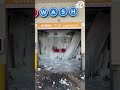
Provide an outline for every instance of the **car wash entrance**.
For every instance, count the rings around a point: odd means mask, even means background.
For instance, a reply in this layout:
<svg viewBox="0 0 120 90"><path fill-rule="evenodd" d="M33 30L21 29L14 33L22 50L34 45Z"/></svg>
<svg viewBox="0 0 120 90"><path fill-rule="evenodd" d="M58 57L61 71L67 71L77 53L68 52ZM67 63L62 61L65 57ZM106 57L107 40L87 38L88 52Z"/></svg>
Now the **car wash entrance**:
<svg viewBox="0 0 120 90"><path fill-rule="evenodd" d="M35 89L38 90L85 90L85 30L84 19L85 21L84 14L84 8L76 8L75 5L78 2L58 2L54 3L52 2L48 3L40 2L35 5L36 8L35 13L36 11L35 20L36 25L35 32L35 71L36 69L35 76ZM60 14L67 14L64 16ZM50 7L52 3L53 7Z"/></svg>
<svg viewBox="0 0 120 90"><path fill-rule="evenodd" d="M80 70L81 62L81 32L80 30L76 30L72 29L74 30L38 30L38 49L39 47L38 52L38 67L42 67L46 70L48 70L54 73L58 73L69 72L79 71Z"/></svg>

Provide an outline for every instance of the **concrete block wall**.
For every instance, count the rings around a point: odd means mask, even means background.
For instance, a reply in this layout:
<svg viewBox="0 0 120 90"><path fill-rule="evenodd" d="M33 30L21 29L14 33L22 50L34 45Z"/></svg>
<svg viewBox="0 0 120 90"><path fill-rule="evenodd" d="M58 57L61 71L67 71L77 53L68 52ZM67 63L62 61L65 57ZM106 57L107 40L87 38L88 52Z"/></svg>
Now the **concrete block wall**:
<svg viewBox="0 0 120 90"><path fill-rule="evenodd" d="M110 84L113 84L112 90L120 90L120 45L119 41L120 35L120 30L119 32L120 26L119 28L120 24L119 26L120 16L120 12L119 14L120 10L120 1L118 0L112 0L111 16L111 58L112 68L111 72L112 76L112 83Z"/></svg>

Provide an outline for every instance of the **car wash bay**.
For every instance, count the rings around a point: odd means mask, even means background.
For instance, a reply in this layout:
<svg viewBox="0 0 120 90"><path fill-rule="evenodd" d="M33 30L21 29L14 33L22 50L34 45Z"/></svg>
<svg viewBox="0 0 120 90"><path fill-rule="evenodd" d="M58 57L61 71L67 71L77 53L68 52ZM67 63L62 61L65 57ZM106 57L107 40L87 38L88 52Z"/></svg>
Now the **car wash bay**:
<svg viewBox="0 0 120 90"><path fill-rule="evenodd" d="M8 84L8 86L9 90L14 90L16 88L20 88L18 89L25 88L34 88L34 55L34 22L34 14L33 9L7 9L7 21L8 29L7 27L8 44L8 48L7 67L8 71L7 69L8 76L7 74ZM30 83L25 83L28 82Z"/></svg>

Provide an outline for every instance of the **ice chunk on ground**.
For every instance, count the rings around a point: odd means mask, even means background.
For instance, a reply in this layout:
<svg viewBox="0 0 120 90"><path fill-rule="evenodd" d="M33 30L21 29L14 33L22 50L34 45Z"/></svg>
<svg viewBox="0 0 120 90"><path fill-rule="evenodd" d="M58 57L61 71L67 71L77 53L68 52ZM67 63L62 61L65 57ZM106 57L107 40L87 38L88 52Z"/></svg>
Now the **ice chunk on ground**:
<svg viewBox="0 0 120 90"><path fill-rule="evenodd" d="M54 80L53 83L54 84L55 84Z"/></svg>
<svg viewBox="0 0 120 90"><path fill-rule="evenodd" d="M59 82L62 84L69 86L69 84L68 84L66 79L61 79Z"/></svg>
<svg viewBox="0 0 120 90"><path fill-rule="evenodd" d="M73 59L69 60L63 60L57 59L51 60L46 59L38 61L40 62L39 65L44 67L44 69L52 72L53 73L58 73L71 72L79 71L80 69L81 62L82 61Z"/></svg>

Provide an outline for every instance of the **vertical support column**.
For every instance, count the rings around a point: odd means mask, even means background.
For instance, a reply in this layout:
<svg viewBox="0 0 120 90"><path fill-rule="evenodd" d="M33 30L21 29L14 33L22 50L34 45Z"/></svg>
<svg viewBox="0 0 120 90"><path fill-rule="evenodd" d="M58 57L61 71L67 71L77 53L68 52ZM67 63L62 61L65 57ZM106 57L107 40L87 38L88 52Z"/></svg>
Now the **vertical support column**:
<svg viewBox="0 0 120 90"><path fill-rule="evenodd" d="M6 39L6 29L5 28L6 22L4 21L6 21L5 17L6 19L5 14L5 4L4 0L1 0L0 3L0 16L1 14L0 19L0 36L3 40L3 45L4 43L3 48L3 52L0 53L0 90L5 90L5 71L6 57L6 49L5 51L6 48L6 44L5 46L6 41L5 43Z"/></svg>
<svg viewBox="0 0 120 90"><path fill-rule="evenodd" d="M3 45L4 43L3 47L3 51L4 52L0 53L0 62L1 64L5 64L6 62L6 54L5 47L6 49L5 45L6 41L5 43L6 39L5 41L6 37L6 30L5 26L6 22L4 21L6 21L5 17L6 19L5 14L5 5L0 3L0 16L1 14L0 19L0 36L3 40Z"/></svg>
<svg viewBox="0 0 120 90"><path fill-rule="evenodd" d="M81 51L82 63L82 71L85 71L85 23L82 23L81 36Z"/></svg>
<svg viewBox="0 0 120 90"><path fill-rule="evenodd" d="M111 15L111 22L112 20L111 25L112 25L111 27L111 31L110 33L111 37L111 41L110 39L111 45L110 44L111 48L111 65L112 69L111 71L112 77L111 81L112 79L111 83L111 87L112 89L110 90L120 90L120 44L118 40L119 37L120 39L120 33L119 35L120 31L119 28L120 30L120 23L119 25L120 19L120 13L117 12L120 12L120 8L119 10L120 6L120 0L112 0Z"/></svg>
<svg viewBox="0 0 120 90"><path fill-rule="evenodd" d="M37 69L38 63L38 50L37 52L38 45L38 41L37 43L38 37L37 24L35 24L35 71Z"/></svg>

